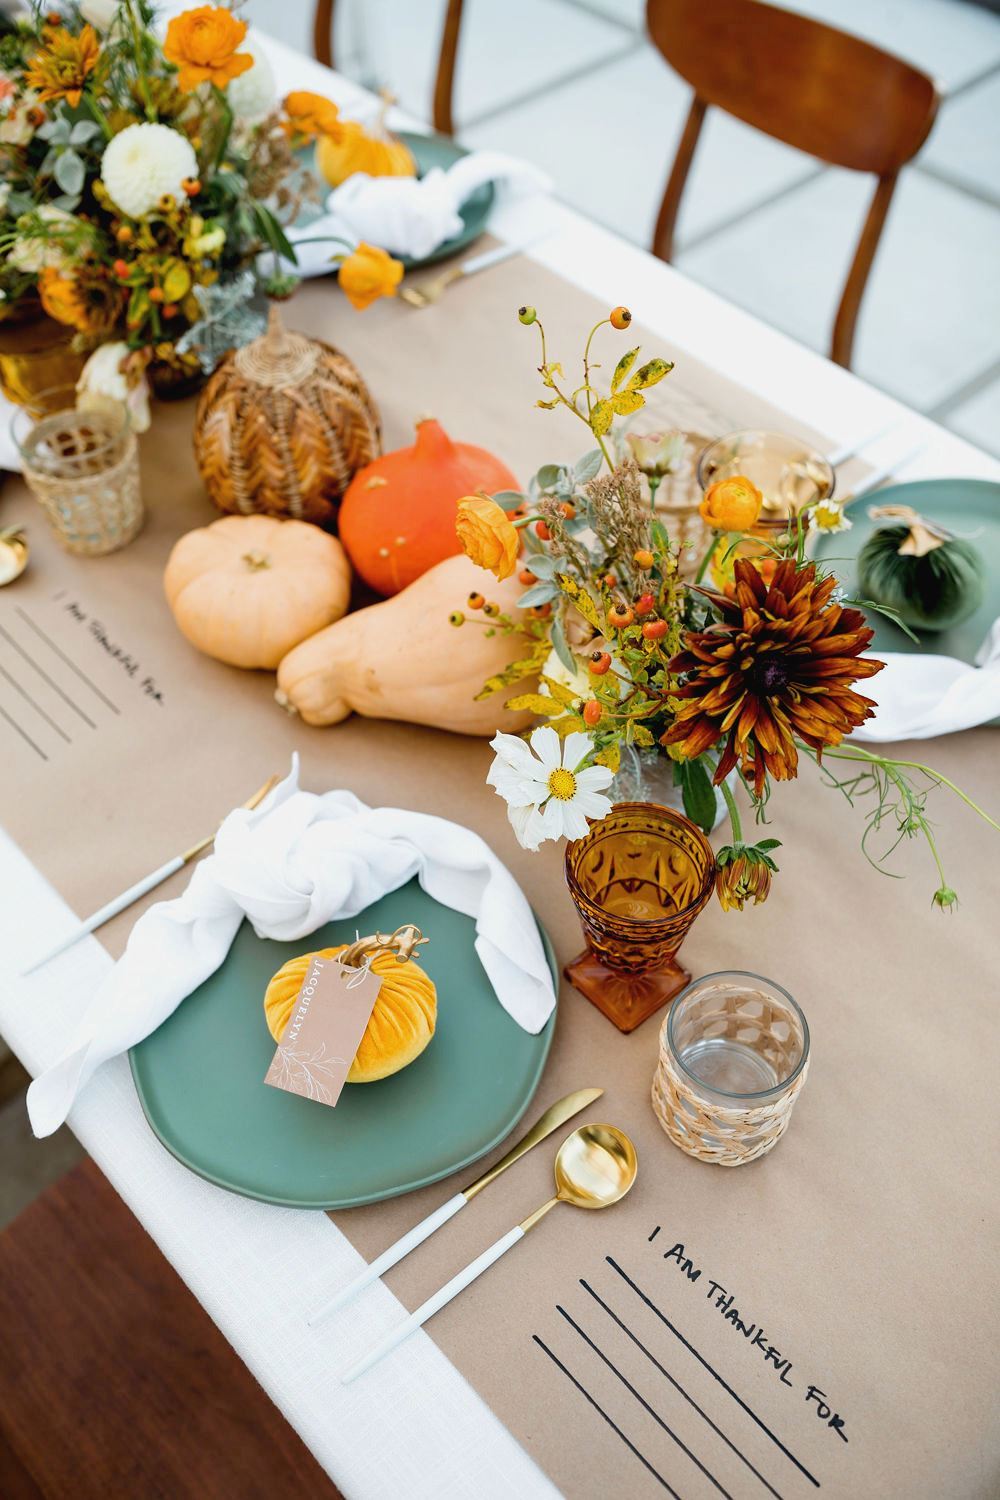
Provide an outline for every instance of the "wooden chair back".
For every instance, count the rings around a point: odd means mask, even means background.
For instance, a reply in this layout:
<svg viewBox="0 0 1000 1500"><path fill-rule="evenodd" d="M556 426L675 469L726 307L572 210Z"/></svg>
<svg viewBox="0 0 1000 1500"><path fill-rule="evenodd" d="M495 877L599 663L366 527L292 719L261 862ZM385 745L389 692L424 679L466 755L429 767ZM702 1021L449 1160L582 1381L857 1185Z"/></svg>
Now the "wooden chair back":
<svg viewBox="0 0 1000 1500"><path fill-rule="evenodd" d="M439 50L432 106L432 117L435 130L442 134L454 135L453 108L454 81L464 0L448 0ZM316 0L313 22L313 47L315 58L328 67L335 68L334 38L335 0Z"/></svg>
<svg viewBox="0 0 1000 1500"><path fill-rule="evenodd" d="M810 18L755 0L646 0L649 36L668 63L692 86L694 96L663 199L653 239L652 252L668 262L672 257L677 213L707 108L711 105L828 164L875 174L878 181L837 313L831 347L831 359L849 366L858 312L900 169L918 152L932 127L939 100L934 82L920 70L869 43Z"/></svg>

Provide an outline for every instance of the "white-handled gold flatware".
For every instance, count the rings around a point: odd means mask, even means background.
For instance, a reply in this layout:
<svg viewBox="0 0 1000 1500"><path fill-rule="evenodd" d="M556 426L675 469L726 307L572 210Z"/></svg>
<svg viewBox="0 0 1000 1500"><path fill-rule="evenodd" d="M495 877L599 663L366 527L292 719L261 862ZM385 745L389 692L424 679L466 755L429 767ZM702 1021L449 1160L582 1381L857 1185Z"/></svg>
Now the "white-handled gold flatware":
<svg viewBox="0 0 1000 1500"><path fill-rule="evenodd" d="M376 1364L506 1253L558 1203L567 1203L579 1208L600 1209L618 1202L627 1194L636 1179L637 1153L630 1138L612 1125L589 1124L580 1127L563 1142L555 1162L556 1194L480 1255L387 1335L362 1358L341 1375L341 1382L346 1385Z"/></svg>
<svg viewBox="0 0 1000 1500"><path fill-rule="evenodd" d="M590 1088L572 1092L552 1105L517 1144L497 1163L468 1187L459 1192L415 1226L375 1259L356 1277L321 1306L308 1320L310 1324L315 1324L353 1299L355 1295L380 1277L447 1222L480 1192L568 1120L591 1104L604 1093L601 1088Z"/></svg>
<svg viewBox="0 0 1000 1500"><path fill-rule="evenodd" d="M80 922L65 938L22 971L22 977L26 977L72 946L83 936L96 930L170 877L205 851L214 842L214 833L207 836L181 854L168 861ZM275 774L242 805L247 810L255 809L282 778Z"/></svg>

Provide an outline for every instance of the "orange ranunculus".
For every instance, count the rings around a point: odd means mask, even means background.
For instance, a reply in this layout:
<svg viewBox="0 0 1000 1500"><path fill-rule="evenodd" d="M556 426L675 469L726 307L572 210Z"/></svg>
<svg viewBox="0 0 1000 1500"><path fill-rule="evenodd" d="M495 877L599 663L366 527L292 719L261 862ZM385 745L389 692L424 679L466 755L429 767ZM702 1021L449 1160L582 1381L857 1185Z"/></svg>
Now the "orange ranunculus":
<svg viewBox="0 0 1000 1500"><path fill-rule="evenodd" d="M178 84L182 91L189 92L206 82L223 88L236 77L252 67L254 60L250 54L236 51L246 37L247 23L234 17L227 7L203 5L182 13L170 21L163 49L165 57L179 67Z"/></svg>
<svg viewBox="0 0 1000 1500"><path fill-rule="evenodd" d="M360 129L356 122L346 122L340 119L338 106L324 96L307 91L292 91L284 100L285 119L282 126L288 136L310 140L322 135L327 135L340 139L349 127Z"/></svg>
<svg viewBox="0 0 1000 1500"><path fill-rule="evenodd" d="M459 500L456 521L456 531L464 551L474 563L492 572L500 581L512 574L516 566L519 548L518 533L505 511L495 501L484 496L468 496Z"/></svg>
<svg viewBox="0 0 1000 1500"><path fill-rule="evenodd" d="M45 27L43 45L32 55L25 73L25 81L29 88L36 90L41 103L65 99L74 108L78 106L89 76L97 65L100 49L96 31L87 23L76 37L63 26Z"/></svg>
<svg viewBox="0 0 1000 1500"><path fill-rule="evenodd" d="M338 275L339 284L354 308L362 311L381 296L394 296L404 271L402 264L390 256L384 249L362 242L341 263Z"/></svg>
<svg viewBox="0 0 1000 1500"><path fill-rule="evenodd" d="M750 530L758 519L763 499L761 492L746 476L738 475L717 481L708 487L699 508L701 516L713 530L728 532L740 532Z"/></svg>

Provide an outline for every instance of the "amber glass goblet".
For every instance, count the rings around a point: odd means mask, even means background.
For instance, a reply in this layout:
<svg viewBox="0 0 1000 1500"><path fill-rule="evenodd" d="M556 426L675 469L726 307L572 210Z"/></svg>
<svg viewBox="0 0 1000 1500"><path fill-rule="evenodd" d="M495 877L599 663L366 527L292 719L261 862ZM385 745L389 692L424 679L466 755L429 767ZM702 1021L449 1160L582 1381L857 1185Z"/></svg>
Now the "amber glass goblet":
<svg viewBox="0 0 1000 1500"><path fill-rule="evenodd" d="M582 838L567 844L566 877L589 947L564 970L569 981L625 1033L631 1031L683 989L691 980L675 956L691 925L713 891L715 868L713 851L703 833L682 814L650 802L620 802Z"/></svg>

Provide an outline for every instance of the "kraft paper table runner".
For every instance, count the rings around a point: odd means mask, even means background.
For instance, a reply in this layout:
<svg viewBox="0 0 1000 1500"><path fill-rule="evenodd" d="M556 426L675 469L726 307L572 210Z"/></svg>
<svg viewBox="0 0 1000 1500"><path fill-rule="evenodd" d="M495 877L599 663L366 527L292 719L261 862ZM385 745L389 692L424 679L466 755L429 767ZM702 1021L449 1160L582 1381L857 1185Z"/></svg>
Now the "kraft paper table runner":
<svg viewBox="0 0 1000 1500"><path fill-rule="evenodd" d="M773 802L781 870L768 905L737 916L710 906L694 928L682 955L694 974L734 966L769 974L797 995L813 1028L813 1069L787 1136L766 1160L735 1173L691 1162L666 1141L648 1104L659 1017L625 1038L566 985L549 1066L528 1118L569 1088L600 1083L607 1091L595 1114L624 1126L640 1148L635 1193L619 1208L591 1216L565 1206L429 1325L427 1330L566 1495L780 1495L985 1497L997 1491L996 1356L991 1320L996 1215L990 1168L996 1141L992 1056L996 1057L994 837L938 792L934 816L962 904L950 919L929 908L930 873L915 849L909 881L888 883L865 864L856 847L862 820L809 772ZM271 676L239 673L194 654L172 627L160 590L163 561L177 533L212 518L192 462L190 405L157 408L155 427L142 441L148 528L127 553L93 561L63 557L16 480L0 496L1 523L30 522L33 572L0 596L0 665L41 695L59 728L35 732L45 760L2 721L6 828L78 912L88 911L199 834L299 749L305 787L348 786L368 801L448 815L477 829L507 861L551 933L561 962L580 950L579 927L562 883L561 850L519 851L485 776L487 743L355 719L332 730L311 730L276 709ZM598 305L539 267L517 260L453 292L426 314L384 305L357 319L329 286L312 286L291 305L289 321L331 339L356 359L384 411L387 447L404 440L412 416L432 410L457 437L494 447L520 472L579 451L582 426L532 410L534 349L511 309L527 299L543 309L554 346L569 352ZM387 1279L411 1307L549 1194L554 1145L535 1152ZM1000 801L994 732L983 729L918 749L993 811ZM465 1180L334 1218L369 1259ZM804 428L680 354L676 388L733 422ZM114 953L122 947L136 909L100 934ZM24 702L0 675L0 708L21 715ZM641 333L646 352L676 352Z"/></svg>

